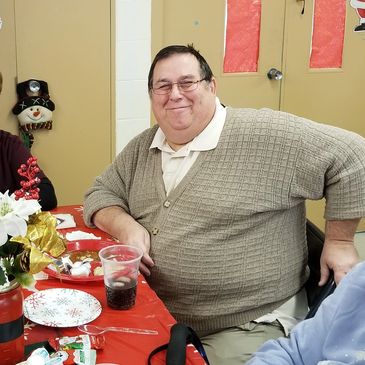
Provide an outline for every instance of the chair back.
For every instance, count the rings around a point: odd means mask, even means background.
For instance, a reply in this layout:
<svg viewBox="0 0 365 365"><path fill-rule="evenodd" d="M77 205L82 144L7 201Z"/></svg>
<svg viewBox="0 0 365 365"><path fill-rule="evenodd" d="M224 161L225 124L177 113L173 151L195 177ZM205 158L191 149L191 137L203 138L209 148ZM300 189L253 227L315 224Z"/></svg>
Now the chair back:
<svg viewBox="0 0 365 365"><path fill-rule="evenodd" d="M325 237L323 232L315 225L311 221L307 220L306 224L306 228L308 252L308 264L310 271L310 275L305 285L307 295L309 311L306 317L306 319L313 317L323 300L335 290L336 285L332 273L327 283L323 286L317 286L320 279L320 259L323 248L324 240Z"/></svg>

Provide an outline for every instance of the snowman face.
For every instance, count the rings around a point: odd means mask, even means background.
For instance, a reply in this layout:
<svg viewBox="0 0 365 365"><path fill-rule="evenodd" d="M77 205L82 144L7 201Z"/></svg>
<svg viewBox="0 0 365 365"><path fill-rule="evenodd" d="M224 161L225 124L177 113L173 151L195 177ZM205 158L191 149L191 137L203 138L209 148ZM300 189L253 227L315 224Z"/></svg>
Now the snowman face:
<svg viewBox="0 0 365 365"><path fill-rule="evenodd" d="M52 116L52 111L42 106L33 106L25 109L17 116L19 121L20 125L23 125L31 123L38 123L47 122L51 120Z"/></svg>

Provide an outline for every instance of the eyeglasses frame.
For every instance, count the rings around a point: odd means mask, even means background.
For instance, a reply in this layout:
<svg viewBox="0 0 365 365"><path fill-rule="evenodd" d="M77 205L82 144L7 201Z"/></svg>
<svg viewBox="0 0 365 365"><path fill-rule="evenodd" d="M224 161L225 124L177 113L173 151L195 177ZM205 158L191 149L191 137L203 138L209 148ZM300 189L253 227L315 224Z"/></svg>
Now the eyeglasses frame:
<svg viewBox="0 0 365 365"><path fill-rule="evenodd" d="M179 84L184 83L181 81L170 83L165 83L170 85L170 89L167 92L163 93L156 93L156 90L158 89L154 89L152 86L151 91L156 95L167 95L171 93L174 85L176 84L180 93L184 93L194 91L198 88L198 84L203 81L208 81L206 78L206 77L203 78L199 80L193 81L191 82L197 86L193 89L189 90L182 90L179 86Z"/></svg>

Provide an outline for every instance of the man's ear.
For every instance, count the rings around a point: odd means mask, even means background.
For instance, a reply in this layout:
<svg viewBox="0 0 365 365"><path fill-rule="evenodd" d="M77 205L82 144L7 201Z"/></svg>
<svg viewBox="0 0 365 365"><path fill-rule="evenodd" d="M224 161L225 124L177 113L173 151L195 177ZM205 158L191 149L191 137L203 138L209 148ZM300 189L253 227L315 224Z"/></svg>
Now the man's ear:
<svg viewBox="0 0 365 365"><path fill-rule="evenodd" d="M216 80L213 76L209 84L209 87L211 91L215 96L216 94Z"/></svg>

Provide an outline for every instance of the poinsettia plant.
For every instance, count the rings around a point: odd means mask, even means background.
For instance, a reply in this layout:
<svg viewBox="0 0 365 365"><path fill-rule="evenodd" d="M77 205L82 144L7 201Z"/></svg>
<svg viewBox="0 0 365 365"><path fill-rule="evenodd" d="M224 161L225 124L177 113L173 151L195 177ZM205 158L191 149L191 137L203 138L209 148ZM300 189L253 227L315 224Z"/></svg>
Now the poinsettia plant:
<svg viewBox="0 0 365 365"><path fill-rule="evenodd" d="M24 287L31 287L34 282L33 275L41 271L55 260L54 258L60 256L66 249L66 245L64 239L56 230L56 218L49 212L41 212L41 206L38 201L39 197L39 189L37 186L40 181L36 175L40 172L36 157L31 157L26 164L22 164L18 170L19 175L25 178L21 183L21 188L10 195L7 191L4 194L0 193L0 285L5 285L14 280Z"/></svg>

